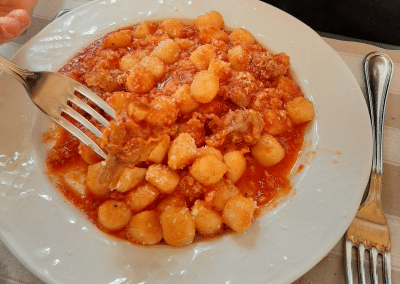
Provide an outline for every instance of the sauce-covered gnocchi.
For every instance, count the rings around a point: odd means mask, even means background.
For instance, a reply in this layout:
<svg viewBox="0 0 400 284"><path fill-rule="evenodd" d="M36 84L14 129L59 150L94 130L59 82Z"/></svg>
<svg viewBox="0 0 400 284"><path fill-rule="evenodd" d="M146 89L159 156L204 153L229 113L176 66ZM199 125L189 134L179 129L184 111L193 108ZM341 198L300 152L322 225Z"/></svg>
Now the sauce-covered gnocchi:
<svg viewBox="0 0 400 284"><path fill-rule="evenodd" d="M313 105L304 95L289 73L290 59L285 53L274 54L260 45L250 31L241 28L232 31L224 29L224 20L220 13L213 11L195 19L194 24L187 24L178 19L168 19L161 22L147 22L112 32L94 42L80 52L59 70L90 88L114 108L117 118L106 127L102 127L81 110L73 106L95 124L103 133L101 138L92 137L107 154L105 161L64 130L56 126L44 135L44 140L54 142L46 158L48 174L64 195L102 231L137 244L151 245L165 243L174 246L185 246L202 237L214 237L230 231L245 232L265 206L277 198L292 191L288 175L296 160L303 143L305 127L314 117ZM81 125L67 118L84 130Z"/></svg>

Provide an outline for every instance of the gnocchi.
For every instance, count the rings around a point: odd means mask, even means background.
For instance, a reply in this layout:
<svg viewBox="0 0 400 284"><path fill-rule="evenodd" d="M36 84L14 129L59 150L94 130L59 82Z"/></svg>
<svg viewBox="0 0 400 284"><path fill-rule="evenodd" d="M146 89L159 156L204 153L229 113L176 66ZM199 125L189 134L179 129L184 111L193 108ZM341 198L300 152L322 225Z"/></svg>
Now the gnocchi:
<svg viewBox="0 0 400 284"><path fill-rule="evenodd" d="M212 59L217 56L216 55L215 49L212 45L208 44L199 47L191 53L190 58L191 62L196 66L196 68L200 70L207 69L210 63L211 59Z"/></svg>
<svg viewBox="0 0 400 284"><path fill-rule="evenodd" d="M98 154L93 151L90 147L83 144L80 144L78 150L80 155L84 161L88 164L94 164L100 162L102 159Z"/></svg>
<svg viewBox="0 0 400 284"><path fill-rule="evenodd" d="M186 84L178 88L178 90L171 96L173 97L181 112L185 114L194 111L199 105L199 103L195 100L190 92L190 86Z"/></svg>
<svg viewBox="0 0 400 284"><path fill-rule="evenodd" d="M181 133L179 136L174 139L168 152L168 164L171 169L175 170L184 168L192 163L196 156L196 152L197 148L194 140L189 134L185 133Z"/></svg>
<svg viewBox="0 0 400 284"><path fill-rule="evenodd" d="M234 183L239 180L242 175L244 174L246 167L246 159L241 151L233 151L226 153L223 158L224 161L227 167L227 170L226 175L229 180L233 183Z"/></svg>
<svg viewBox="0 0 400 284"><path fill-rule="evenodd" d="M223 220L221 215L210 207L206 202L201 200L196 200L191 210L192 214L194 217L196 230L203 235L214 235L218 233L222 230L223 226Z"/></svg>
<svg viewBox="0 0 400 284"><path fill-rule="evenodd" d="M135 65L135 66L131 68L128 76L127 76L125 84L127 89L132 93L141 94L145 93L149 91L153 88L155 84L155 80L154 77L151 72L147 70L147 69L140 65Z"/></svg>
<svg viewBox="0 0 400 284"><path fill-rule="evenodd" d="M220 150L216 149L217 148L207 146L203 146L203 147L197 149L197 153L196 158L201 158L208 155L212 155L219 159L219 160L223 161L223 156Z"/></svg>
<svg viewBox="0 0 400 284"><path fill-rule="evenodd" d="M140 245L162 244L179 247L208 238L215 238L229 231L246 232L268 203L291 191L288 174L301 149L307 124L314 118L314 105L304 95L300 87L289 73L290 59L285 53L274 54L259 44L251 32L242 28L227 31L222 14L213 11L197 17L193 24L187 24L181 19L171 18L158 22L145 22L109 33L71 60L60 72L86 84L115 110L116 118L111 120L106 114L109 124L104 126L88 116L103 134L100 138L90 136L108 154L104 160L88 147L74 139L64 130L57 127L48 131L44 136L46 141L53 141L52 149L47 154L46 164L49 175L66 198L72 202L104 232Z"/></svg>
<svg viewBox="0 0 400 284"><path fill-rule="evenodd" d="M233 69L237 71L241 71L246 69L250 61L250 59L247 53L241 45L239 45L232 47L228 52L228 58L230 65Z"/></svg>
<svg viewBox="0 0 400 284"><path fill-rule="evenodd" d="M148 211L144 211L137 214L132 217L127 227L127 233L129 237L133 242L141 244L150 245L157 244L162 240L163 236L162 230L158 214L155 211L152 210Z"/></svg>
<svg viewBox="0 0 400 284"><path fill-rule="evenodd" d="M239 194L228 199L224 207L222 217L225 223L236 232L243 232L247 230L250 226L252 222L254 216L255 206L254 202L252 198L247 198Z"/></svg>
<svg viewBox="0 0 400 284"><path fill-rule="evenodd" d="M105 184L100 181L102 180L98 177L101 173L102 168L104 168L102 161L92 165L88 167L88 172L86 178L86 185L89 191L93 194L97 196L103 196L107 195L111 192L109 188Z"/></svg>
<svg viewBox="0 0 400 284"><path fill-rule="evenodd" d="M107 48L112 48L112 49L128 47L131 44L132 40L132 34L130 30L120 30L107 36L104 41L104 46Z"/></svg>
<svg viewBox="0 0 400 284"><path fill-rule="evenodd" d="M189 172L194 178L204 185L211 185L216 183L223 177L227 170L226 165L220 160L213 155L206 155L206 156L196 159L190 168Z"/></svg>
<svg viewBox="0 0 400 284"><path fill-rule="evenodd" d="M160 221L163 233L163 237L166 242L170 245L180 247L192 243L195 235L195 222L188 208L184 207L167 207L161 214Z"/></svg>
<svg viewBox="0 0 400 284"><path fill-rule="evenodd" d="M141 186L134 190L130 191L127 195L127 202L130 206L131 208L134 212L138 212L142 210L153 203L157 198L159 196L160 192L157 188L149 183L147 183L142 186Z"/></svg>
<svg viewBox="0 0 400 284"><path fill-rule="evenodd" d="M143 22L137 26L133 32L133 37L139 39L143 39L153 34L155 30L155 29L152 23L147 22Z"/></svg>
<svg viewBox="0 0 400 284"><path fill-rule="evenodd" d="M167 154L168 150L170 146L170 139L169 135L164 135L162 140L152 151L149 156L148 160L154 163L160 164L163 161Z"/></svg>
<svg viewBox="0 0 400 284"><path fill-rule="evenodd" d="M119 178L117 183L115 189L116 190L120 192L126 192L135 187L139 184L144 181L147 170L148 169L136 167L130 168L128 167L124 169L124 170Z"/></svg>
<svg viewBox="0 0 400 284"><path fill-rule="evenodd" d="M229 39L233 41L236 41L245 43L250 44L254 44L256 40L252 34L246 30L241 28L240 28L233 31L232 32L229 36Z"/></svg>
<svg viewBox="0 0 400 284"><path fill-rule="evenodd" d="M196 74L190 87L190 91L193 97L197 102L202 103L208 103L212 101L218 93L219 89L219 78L212 72L207 70L203 70Z"/></svg>
<svg viewBox="0 0 400 284"><path fill-rule="evenodd" d="M194 24L196 29L199 31L200 29L204 27L209 26L215 27L219 29L223 29L224 27L224 21L222 16L219 12L215 11L211 11L211 12L205 14L197 17Z"/></svg>
<svg viewBox="0 0 400 284"><path fill-rule="evenodd" d="M167 64L171 64L175 62L179 59L180 53L179 54L180 49L178 44L171 39L167 39L159 43L155 49L153 50L152 55L156 57L162 61Z"/></svg>
<svg viewBox="0 0 400 284"><path fill-rule="evenodd" d="M182 37L185 35L185 27L183 23L177 19L176 19L171 18L164 21L163 21L162 25L166 31L167 33L171 38Z"/></svg>
<svg viewBox="0 0 400 284"><path fill-rule="evenodd" d="M164 61L162 61L156 57L152 56L145 56L140 62L141 65L151 73L156 80L158 80L164 75L165 71L165 66L163 62Z"/></svg>
<svg viewBox="0 0 400 284"><path fill-rule="evenodd" d="M159 164L154 164L149 166L146 174L146 180L156 187L161 191L165 193L171 194L179 183L179 175L169 167L165 165Z"/></svg>
<svg viewBox="0 0 400 284"><path fill-rule="evenodd" d="M99 206L98 213L98 219L100 224L104 227L109 230L117 230L122 228L126 226L130 220L132 213L130 209L126 203L118 201L112 200L107 200Z"/></svg>
<svg viewBox="0 0 400 284"><path fill-rule="evenodd" d="M239 188L234 185L230 180L222 179L214 185L212 191L209 192L207 197L206 197L217 211L222 212L228 199L239 194L240 192Z"/></svg>
<svg viewBox="0 0 400 284"><path fill-rule="evenodd" d="M212 43L215 41L219 41L228 42L229 40L227 34L223 31L215 27L211 26L208 26L201 28L199 34L199 38L200 42L204 44L207 43Z"/></svg>
<svg viewBox="0 0 400 284"><path fill-rule="evenodd" d="M302 97L298 97L290 101L286 104L286 110L289 117L293 122L295 124L300 124L306 122L307 122L313 119L314 113L313 104L307 99Z"/></svg>
<svg viewBox="0 0 400 284"><path fill-rule="evenodd" d="M232 72L230 65L230 63L223 61L217 58L212 58L208 66L208 70L214 73L219 78L219 82L224 82L228 80L231 76Z"/></svg>
<svg viewBox="0 0 400 284"><path fill-rule="evenodd" d="M142 59L144 56L144 55L140 53L138 54L128 54L122 57L119 61L119 69L121 70L128 71L134 67L135 65L139 64Z"/></svg>
<svg viewBox="0 0 400 284"><path fill-rule="evenodd" d="M281 145L272 135L267 134L263 136L258 140L256 144L251 148L251 152L255 159L262 165L266 167L272 166L280 162L284 158L285 154L285 150Z"/></svg>

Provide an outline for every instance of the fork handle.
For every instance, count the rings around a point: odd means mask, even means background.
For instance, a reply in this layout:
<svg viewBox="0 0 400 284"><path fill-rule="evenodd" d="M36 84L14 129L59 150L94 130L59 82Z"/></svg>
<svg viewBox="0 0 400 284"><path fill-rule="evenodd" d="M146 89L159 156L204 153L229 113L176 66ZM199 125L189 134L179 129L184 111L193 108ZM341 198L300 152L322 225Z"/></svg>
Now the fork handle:
<svg viewBox="0 0 400 284"><path fill-rule="evenodd" d="M383 143L384 121L385 110L387 97L393 72L393 62L386 54L379 52L372 52L365 57L364 64L364 70L366 82L368 99L368 106L370 114L373 139L373 149L372 172L380 175L382 174L383 154Z"/></svg>
<svg viewBox="0 0 400 284"><path fill-rule="evenodd" d="M2 70L6 72L12 76L16 79L25 87L26 85L26 80L27 76L31 75L32 73L19 67L13 63L2 56L0 54L0 70Z"/></svg>

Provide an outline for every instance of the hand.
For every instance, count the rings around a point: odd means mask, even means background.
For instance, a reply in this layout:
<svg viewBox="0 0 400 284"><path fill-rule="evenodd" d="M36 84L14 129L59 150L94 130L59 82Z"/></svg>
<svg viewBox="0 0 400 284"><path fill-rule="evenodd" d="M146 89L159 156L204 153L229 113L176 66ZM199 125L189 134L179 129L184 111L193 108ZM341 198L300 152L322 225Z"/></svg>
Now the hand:
<svg viewBox="0 0 400 284"><path fill-rule="evenodd" d="M13 39L19 36L27 29L31 22L30 15L38 1L39 0L0 0L0 44L4 43Z"/></svg>

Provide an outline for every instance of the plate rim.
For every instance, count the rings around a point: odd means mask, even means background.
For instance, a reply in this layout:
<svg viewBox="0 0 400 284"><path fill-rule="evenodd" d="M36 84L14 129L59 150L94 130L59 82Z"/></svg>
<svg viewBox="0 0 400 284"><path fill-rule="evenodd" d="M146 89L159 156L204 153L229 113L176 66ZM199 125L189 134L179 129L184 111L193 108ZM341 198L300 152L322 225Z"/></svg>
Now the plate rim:
<svg viewBox="0 0 400 284"><path fill-rule="evenodd" d="M47 33L52 26L48 26L26 44L15 54L13 58L20 58L23 54L27 52L27 48L32 43L30 42L42 36ZM313 265L309 268L311 268L323 258L326 254L326 253L330 251L335 244L330 247L326 247L326 250L320 252L318 258L314 258ZM105 1L95 1L86 4L76 10L75 10L70 13L78 13L83 10L88 8L89 6L96 5L101 2L107 2ZM25 266L35 274L36 270L24 259L20 259L18 256L18 252L15 253L14 248L9 249L14 253ZM326 48L332 49L336 55L336 59L341 61L348 68L343 59L325 42ZM56 23L61 22L65 20L72 15L69 13L53 22ZM248 3L252 4L259 3L258 1L248 0L235 0L241 2ZM293 276L287 279L289 281L295 280L299 277L305 273L301 273L303 274ZM44 276L45 275L40 274L39 278L48 281L48 275ZM7 244L11 244L0 234L0 236L6 245L10 248ZM268 4L261 2L261 3L269 6L276 10L280 10ZM349 70L354 80L358 87L358 84L350 70ZM362 93L359 88L359 93L363 94ZM286 16L293 17L286 14L285 12ZM294 18L292 18L299 22L301 22ZM120 2L118 1L110 1L113 2ZM347 222L350 224L351 220ZM33 269L29 269L30 266ZM313 31L316 35L318 34ZM304 264L308 267L309 265ZM174 0L170 2L175 2ZM367 181L365 181L366 186ZM354 213L355 216L356 209Z"/></svg>

